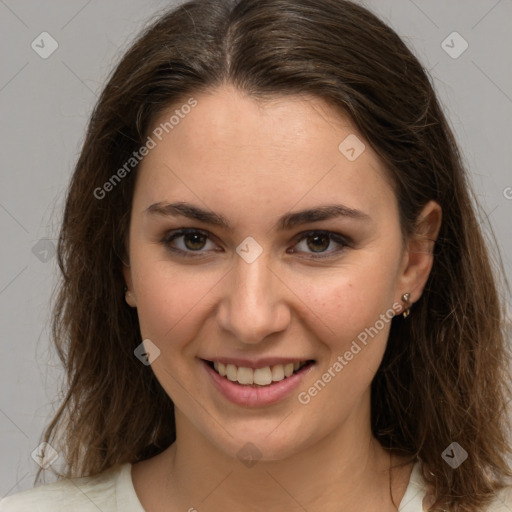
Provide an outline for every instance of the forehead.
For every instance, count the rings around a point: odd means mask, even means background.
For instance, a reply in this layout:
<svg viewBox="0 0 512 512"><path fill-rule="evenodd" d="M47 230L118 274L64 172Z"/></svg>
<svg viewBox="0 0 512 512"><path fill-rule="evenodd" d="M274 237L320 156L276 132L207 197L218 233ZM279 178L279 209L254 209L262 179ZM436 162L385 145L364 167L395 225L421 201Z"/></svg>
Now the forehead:
<svg viewBox="0 0 512 512"><path fill-rule="evenodd" d="M394 202L394 195L386 177L386 172L374 151L358 132L348 118L317 97L283 96L260 100L247 95L229 86L224 86L207 94L193 95L194 102L185 100L172 106L155 120L149 132L156 144L140 165L136 196L143 196L146 203L183 198L216 202L216 197L227 205L251 205L270 210L277 203L289 207L299 201L303 207L322 202L343 202L349 207L376 212L388 202ZM194 107L183 107L195 103Z"/></svg>

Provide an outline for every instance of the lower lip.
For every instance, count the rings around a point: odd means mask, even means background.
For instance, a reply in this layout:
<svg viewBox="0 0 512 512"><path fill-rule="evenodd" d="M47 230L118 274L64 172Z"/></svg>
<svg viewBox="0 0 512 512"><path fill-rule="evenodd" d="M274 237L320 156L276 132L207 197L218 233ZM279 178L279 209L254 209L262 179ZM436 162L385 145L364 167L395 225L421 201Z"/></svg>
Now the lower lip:
<svg viewBox="0 0 512 512"><path fill-rule="evenodd" d="M306 374L313 369L315 363L306 365L297 372L282 380L271 384L267 386L255 387L248 385L243 385L231 381L217 373L211 366L203 360L203 365L214 384L221 394L230 401L236 404L251 407L259 407L269 405L278 402L291 394L300 384Z"/></svg>

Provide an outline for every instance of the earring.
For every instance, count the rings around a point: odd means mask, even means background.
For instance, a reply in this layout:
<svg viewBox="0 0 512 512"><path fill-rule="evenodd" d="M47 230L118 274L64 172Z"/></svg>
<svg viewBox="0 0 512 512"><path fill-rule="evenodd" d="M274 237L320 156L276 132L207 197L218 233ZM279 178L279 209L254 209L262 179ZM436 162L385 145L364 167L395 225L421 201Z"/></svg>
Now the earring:
<svg viewBox="0 0 512 512"><path fill-rule="evenodd" d="M132 295L131 290L130 292L126 286L125 288L125 300L127 303L127 304L131 306L130 302L129 301L132 297Z"/></svg>
<svg viewBox="0 0 512 512"><path fill-rule="evenodd" d="M410 297L410 293L406 293L402 295L402 300L406 305L406 306L403 312L403 318L407 318L409 316L410 312L410 303L409 299Z"/></svg>

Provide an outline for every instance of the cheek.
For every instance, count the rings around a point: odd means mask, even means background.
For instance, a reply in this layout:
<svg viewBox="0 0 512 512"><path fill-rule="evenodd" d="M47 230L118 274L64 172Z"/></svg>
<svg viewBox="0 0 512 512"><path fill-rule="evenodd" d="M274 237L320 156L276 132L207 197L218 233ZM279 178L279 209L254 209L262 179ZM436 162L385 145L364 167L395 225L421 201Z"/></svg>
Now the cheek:
<svg viewBox="0 0 512 512"><path fill-rule="evenodd" d="M329 392L322 393L322 397L318 402L318 406L331 400L333 395L344 397L334 409L342 409L355 402L368 387L379 367L386 348L392 318L397 310L393 308L395 297L397 259L394 251L382 251L378 254L366 254L358 260L357 264L347 266L335 276L325 280L320 286L311 286L308 298L312 309L317 312L325 325L329 327L329 335L319 338L329 351L328 360L324 361L320 370L322 374L318 389L323 389L323 384L328 382ZM311 393L317 393L316 387Z"/></svg>
<svg viewBox="0 0 512 512"><path fill-rule="evenodd" d="M377 282L378 272L372 273L366 272L360 274L354 273L348 278L318 289L315 295L310 296L311 301L321 313L321 318L332 333L319 339L328 350L329 356L321 362L317 379L301 390L299 397L300 404L311 403L311 411L323 415L325 410L329 412L323 418L325 426L337 424L355 405L368 389L381 363L386 347L392 318L395 312L393 308L393 280L381 276Z"/></svg>
<svg viewBox="0 0 512 512"><path fill-rule="evenodd" d="M366 328L371 326L384 314L392 308L395 294L395 283L393 271L390 266L374 264L354 267L345 270L337 276L332 276L323 282L317 283L311 283L306 297L312 310L316 312L336 339L331 343L335 346L343 346Z"/></svg>
<svg viewBox="0 0 512 512"><path fill-rule="evenodd" d="M169 349L169 340L173 341L172 347L178 346L180 341L190 337L190 328L199 328L200 324L196 317L201 312L201 302L211 289L213 285L194 267L172 267L168 261L157 260L149 254L145 258L143 252L137 257L132 259L133 264L134 284L137 300L137 310L142 336L153 340L162 348Z"/></svg>

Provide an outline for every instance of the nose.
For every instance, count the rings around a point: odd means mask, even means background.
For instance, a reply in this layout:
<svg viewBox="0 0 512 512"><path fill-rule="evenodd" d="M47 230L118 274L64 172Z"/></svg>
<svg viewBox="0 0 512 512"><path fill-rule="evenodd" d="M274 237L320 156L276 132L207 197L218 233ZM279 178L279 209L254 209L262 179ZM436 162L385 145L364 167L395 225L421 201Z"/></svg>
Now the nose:
<svg viewBox="0 0 512 512"><path fill-rule="evenodd" d="M285 297L286 286L269 264L263 253L253 263L248 263L241 258L237 258L234 269L226 276L224 297L217 311L217 317L219 325L223 330L229 331L236 340L245 344L258 344L272 334L282 332L288 327L291 316Z"/></svg>

